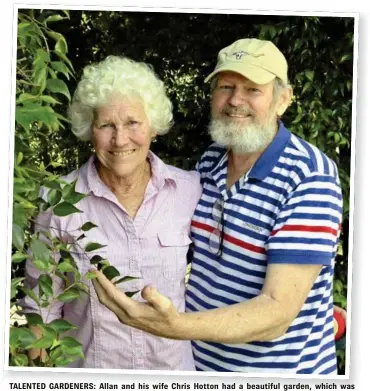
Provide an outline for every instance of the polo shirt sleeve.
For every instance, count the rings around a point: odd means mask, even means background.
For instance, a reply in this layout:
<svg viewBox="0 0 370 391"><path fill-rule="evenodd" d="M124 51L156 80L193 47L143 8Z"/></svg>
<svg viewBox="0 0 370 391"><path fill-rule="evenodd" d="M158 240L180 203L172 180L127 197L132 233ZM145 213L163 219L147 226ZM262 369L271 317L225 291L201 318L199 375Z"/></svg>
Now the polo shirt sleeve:
<svg viewBox="0 0 370 391"><path fill-rule="evenodd" d="M306 178L289 194L286 201L281 208L270 236L266 244L267 259L269 263L312 264L331 265L336 252L342 217L342 194L338 178L334 176L315 173Z"/></svg>

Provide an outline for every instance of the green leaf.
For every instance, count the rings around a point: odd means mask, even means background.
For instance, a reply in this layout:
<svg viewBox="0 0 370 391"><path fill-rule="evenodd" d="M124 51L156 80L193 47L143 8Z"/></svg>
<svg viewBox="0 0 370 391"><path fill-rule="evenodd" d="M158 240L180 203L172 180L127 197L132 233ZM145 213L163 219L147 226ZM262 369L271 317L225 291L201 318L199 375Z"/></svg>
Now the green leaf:
<svg viewBox="0 0 370 391"><path fill-rule="evenodd" d="M114 282L115 285L126 282L133 280L138 279L138 277L126 276L124 277L123 277Z"/></svg>
<svg viewBox="0 0 370 391"><path fill-rule="evenodd" d="M63 355L55 359L55 365L58 367L64 367L71 363L75 361L75 356L67 356Z"/></svg>
<svg viewBox="0 0 370 391"><path fill-rule="evenodd" d="M23 153L21 152L19 152L17 158L17 160L16 161L18 165L22 162L23 158Z"/></svg>
<svg viewBox="0 0 370 391"><path fill-rule="evenodd" d="M37 339L30 329L25 327L23 327L19 329L18 336L18 340L17 345L21 348L25 349L31 344L35 341L37 340Z"/></svg>
<svg viewBox="0 0 370 391"><path fill-rule="evenodd" d="M139 292L141 291L139 290L131 292L124 292L126 296L131 298L133 296Z"/></svg>
<svg viewBox="0 0 370 391"><path fill-rule="evenodd" d="M58 341L58 346L53 350L50 353L50 359L54 362L60 357L61 357L63 353L59 343Z"/></svg>
<svg viewBox="0 0 370 391"><path fill-rule="evenodd" d="M80 292L72 288L61 294L57 297L57 300L67 303L68 303L80 297Z"/></svg>
<svg viewBox="0 0 370 391"><path fill-rule="evenodd" d="M97 227L98 226L90 222L86 222L81 228L82 231L86 232L92 229L93 228Z"/></svg>
<svg viewBox="0 0 370 391"><path fill-rule="evenodd" d="M57 42L55 46L55 50L66 55L68 51L68 46L66 41L64 37L62 35Z"/></svg>
<svg viewBox="0 0 370 391"><path fill-rule="evenodd" d="M59 57L65 62L67 63L72 71L74 71L74 70L73 66L71 62L65 54L58 50L55 50L55 52L58 56Z"/></svg>
<svg viewBox="0 0 370 391"><path fill-rule="evenodd" d="M32 27L31 23L27 22L22 22L20 23L19 23L17 27L18 27L18 34L21 35L26 34L24 33Z"/></svg>
<svg viewBox="0 0 370 391"><path fill-rule="evenodd" d="M50 91L54 93L58 93L62 94L67 97L70 102L71 98L71 97L67 86L64 81L63 81L59 79L48 79L46 83L46 88Z"/></svg>
<svg viewBox="0 0 370 391"><path fill-rule="evenodd" d="M22 251L24 246L25 235L23 230L19 225L15 224L13 224L12 227L12 242L13 246L17 248L20 251Z"/></svg>
<svg viewBox="0 0 370 391"><path fill-rule="evenodd" d="M61 34L51 30L46 30L47 35L49 36L57 42L61 37L63 35Z"/></svg>
<svg viewBox="0 0 370 391"><path fill-rule="evenodd" d="M27 218L26 209L22 205L15 203L13 206L13 224L18 225L18 226L23 228L27 226L27 222L28 222Z"/></svg>
<svg viewBox="0 0 370 391"><path fill-rule="evenodd" d="M98 243L92 242L88 243L85 247L85 251L88 252L94 251L99 249L102 248L106 247L106 245L102 245Z"/></svg>
<svg viewBox="0 0 370 391"><path fill-rule="evenodd" d="M35 313L27 313L25 314L27 321L28 325L37 326L35 325L40 325L44 324L42 317L39 314Z"/></svg>
<svg viewBox="0 0 370 391"><path fill-rule="evenodd" d="M66 19L66 18L60 15L53 15L49 16L49 17L45 19L43 23L46 25L48 23L55 22Z"/></svg>
<svg viewBox="0 0 370 391"><path fill-rule="evenodd" d="M104 260L100 261L97 265L97 269L100 270L101 270L109 266L110 266L110 264L108 260Z"/></svg>
<svg viewBox="0 0 370 391"><path fill-rule="evenodd" d="M51 252L45 244L37 238L36 234L32 239L31 241L31 245L30 245L32 253L33 258L36 259L43 261L47 263L50 263L51 257Z"/></svg>
<svg viewBox="0 0 370 391"><path fill-rule="evenodd" d="M9 344L10 348L14 349L17 348L18 345L17 345L19 337L19 334L20 328L16 327L11 327L9 333Z"/></svg>
<svg viewBox="0 0 370 391"><path fill-rule="evenodd" d="M53 213L57 216L61 217L70 215L74 213L82 213L82 211L75 207L75 206L68 202L62 202L54 207L53 209Z"/></svg>
<svg viewBox="0 0 370 391"><path fill-rule="evenodd" d="M75 272L79 270L69 262L68 261L64 261L58 264L57 270L59 270L63 272Z"/></svg>
<svg viewBox="0 0 370 391"><path fill-rule="evenodd" d="M48 52L44 49L43 48L39 48L36 53L36 57L34 61L34 64L38 65L38 63L43 62L50 62L50 56Z"/></svg>
<svg viewBox="0 0 370 391"><path fill-rule="evenodd" d="M29 101L37 101L38 97L35 95L34 95L27 93L23 93L21 94L20 94L16 101L17 104L20 104Z"/></svg>
<svg viewBox="0 0 370 391"><path fill-rule="evenodd" d="M16 277L18 278L13 278L11 281L11 299L13 299L16 295L18 285L24 280L24 277Z"/></svg>
<svg viewBox="0 0 370 391"><path fill-rule="evenodd" d="M60 254L63 259L66 260L74 261L72 256L70 252L71 251L65 250L67 249L60 248Z"/></svg>
<svg viewBox="0 0 370 391"><path fill-rule="evenodd" d="M83 358L84 356L82 346L70 347L68 347L61 345L61 348L64 354L68 356L80 357Z"/></svg>
<svg viewBox="0 0 370 391"><path fill-rule="evenodd" d="M61 190L61 187L59 182L51 180L52 181L46 181L44 182L44 186L51 189L56 189Z"/></svg>
<svg viewBox="0 0 370 391"><path fill-rule="evenodd" d="M46 349L51 347L55 339L50 336L44 336L46 337L42 337L38 340L27 346L27 349Z"/></svg>
<svg viewBox="0 0 370 391"><path fill-rule="evenodd" d="M60 73L64 74L69 81L69 75L70 71L69 69L64 62L60 61L53 61L55 62L51 62L51 67L52 65L53 69Z"/></svg>
<svg viewBox="0 0 370 391"><path fill-rule="evenodd" d="M22 291L34 301L38 305L40 305L40 302L37 296L34 291L28 288L22 287L18 288Z"/></svg>
<svg viewBox="0 0 370 391"><path fill-rule="evenodd" d="M33 78L33 83L36 85L41 86L41 90L42 92L45 88L46 84L47 68L46 64L42 62L40 66L39 64L35 70Z"/></svg>
<svg viewBox="0 0 370 391"><path fill-rule="evenodd" d="M53 264L48 261L40 259L33 259L33 263L38 270L49 273L52 272L53 268Z"/></svg>
<svg viewBox="0 0 370 391"><path fill-rule="evenodd" d="M15 263L19 263L21 262L27 258L27 255L26 255L22 253L16 252L16 253L12 255L12 262Z"/></svg>
<svg viewBox="0 0 370 391"><path fill-rule="evenodd" d="M350 59L351 59L352 55L351 57L351 54L346 53L348 54L343 55L339 61L339 63L342 63Z"/></svg>
<svg viewBox="0 0 370 391"><path fill-rule="evenodd" d="M67 336L65 337L64 337L59 340L60 342L60 346L63 347L73 348L76 347L81 347L82 345L81 343L76 340L76 339L72 337Z"/></svg>
<svg viewBox="0 0 370 391"><path fill-rule="evenodd" d="M306 71L305 74L308 80L312 82L314 77L314 71Z"/></svg>
<svg viewBox="0 0 370 391"><path fill-rule="evenodd" d="M78 202L87 196L87 195L77 192L75 190L77 179L72 182L73 183L66 184L63 188L63 199L68 202L72 204L74 204Z"/></svg>
<svg viewBox="0 0 370 391"><path fill-rule="evenodd" d="M60 202L62 198L62 193L60 190L56 189L51 189L48 193L48 201L50 205L50 206L54 206Z"/></svg>
<svg viewBox="0 0 370 391"><path fill-rule="evenodd" d="M39 278L39 289L44 293L46 297L49 297L53 296L53 285L52 280L50 276L46 274L42 274Z"/></svg>
<svg viewBox="0 0 370 391"><path fill-rule="evenodd" d="M87 285L85 283L81 282L77 282L76 284L75 282L75 287L79 289L79 290L84 292L85 293L89 293L89 289Z"/></svg>
<svg viewBox="0 0 370 391"><path fill-rule="evenodd" d="M78 328L69 322L65 320L61 319L56 319L49 323L48 326L54 329L56 333L60 333Z"/></svg>
<svg viewBox="0 0 370 391"><path fill-rule="evenodd" d="M63 199L65 199L69 197L70 195L71 194L75 192L75 189L77 182L78 179L75 179L73 182L65 184L63 187L62 191L63 193Z"/></svg>
<svg viewBox="0 0 370 391"><path fill-rule="evenodd" d="M16 366L21 366L23 367L28 366L28 356L24 354L20 353L21 354L17 354L14 356L13 357L14 362Z"/></svg>
<svg viewBox="0 0 370 391"><path fill-rule="evenodd" d="M85 277L87 280L96 279L97 277L98 276L94 273L89 271L89 273L88 271L85 275Z"/></svg>
<svg viewBox="0 0 370 391"><path fill-rule="evenodd" d="M65 197L64 200L72 204L76 204L77 203L86 197L87 195L82 193L76 192L73 193L68 195L68 197Z"/></svg>
<svg viewBox="0 0 370 391"><path fill-rule="evenodd" d="M311 82L306 82L304 86L301 93L303 95L307 90L311 88L312 84Z"/></svg>
<svg viewBox="0 0 370 391"><path fill-rule="evenodd" d="M119 276L120 274L118 270L113 266L109 266L103 269L102 270L103 273L109 280L113 280L112 279Z"/></svg>
<svg viewBox="0 0 370 391"><path fill-rule="evenodd" d="M103 258L99 255L94 255L90 260L90 264L96 264L104 260L104 258Z"/></svg>
<svg viewBox="0 0 370 391"><path fill-rule="evenodd" d="M60 104L60 102L54 98L50 96L46 95L42 95L41 94L40 99L43 101L47 103L52 105L59 104Z"/></svg>
<svg viewBox="0 0 370 391"><path fill-rule="evenodd" d="M16 107L16 115L15 117L18 124L20 125L28 132L31 124L35 122L40 121L44 123L49 128L53 128L57 123L57 118L56 114L53 109L49 106L42 106L38 104L32 104L34 105L29 105L22 107Z"/></svg>

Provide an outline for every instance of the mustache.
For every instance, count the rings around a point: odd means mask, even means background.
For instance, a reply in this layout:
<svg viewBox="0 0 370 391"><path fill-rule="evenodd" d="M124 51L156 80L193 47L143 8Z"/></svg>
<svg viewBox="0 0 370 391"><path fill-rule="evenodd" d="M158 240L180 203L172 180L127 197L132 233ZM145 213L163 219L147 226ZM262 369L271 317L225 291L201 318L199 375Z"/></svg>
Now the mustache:
<svg viewBox="0 0 370 391"><path fill-rule="evenodd" d="M239 107L234 107L226 106L222 111L223 114L232 115L238 115L247 116L249 115L254 116L254 111L247 108Z"/></svg>

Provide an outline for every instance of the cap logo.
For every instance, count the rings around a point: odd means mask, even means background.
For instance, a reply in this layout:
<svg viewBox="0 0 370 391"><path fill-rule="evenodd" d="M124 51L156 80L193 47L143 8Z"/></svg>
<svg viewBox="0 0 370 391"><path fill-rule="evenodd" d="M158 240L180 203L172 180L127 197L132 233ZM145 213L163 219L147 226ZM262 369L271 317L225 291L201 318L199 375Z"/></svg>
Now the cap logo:
<svg viewBox="0 0 370 391"><path fill-rule="evenodd" d="M231 56L235 56L236 60L238 60L242 59L243 56L250 55L256 58L263 56L265 55L263 54L256 55L243 51L238 51L240 52L235 52L230 55Z"/></svg>

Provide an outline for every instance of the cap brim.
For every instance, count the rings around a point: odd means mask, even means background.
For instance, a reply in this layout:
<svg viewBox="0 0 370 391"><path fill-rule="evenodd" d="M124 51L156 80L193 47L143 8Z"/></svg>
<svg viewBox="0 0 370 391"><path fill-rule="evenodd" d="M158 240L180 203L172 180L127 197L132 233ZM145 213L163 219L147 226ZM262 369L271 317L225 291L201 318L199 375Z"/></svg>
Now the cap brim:
<svg viewBox="0 0 370 391"><path fill-rule="evenodd" d="M205 82L207 82L213 78L217 74L224 72L234 72L239 74L257 84L266 84L272 81L276 76L276 75L268 71L256 66L252 65L247 65L238 63L234 64L228 64L220 67L216 69L209 75L205 78Z"/></svg>

